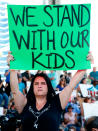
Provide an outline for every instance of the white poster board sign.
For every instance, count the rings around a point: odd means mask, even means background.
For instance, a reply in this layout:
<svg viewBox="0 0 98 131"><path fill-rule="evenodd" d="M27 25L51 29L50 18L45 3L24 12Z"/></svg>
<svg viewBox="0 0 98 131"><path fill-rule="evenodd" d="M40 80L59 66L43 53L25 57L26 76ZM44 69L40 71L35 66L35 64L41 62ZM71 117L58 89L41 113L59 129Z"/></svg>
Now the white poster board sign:
<svg viewBox="0 0 98 131"><path fill-rule="evenodd" d="M3 107L0 107L0 116L4 115L3 114Z"/></svg>
<svg viewBox="0 0 98 131"><path fill-rule="evenodd" d="M89 118L93 116L98 116L98 103L83 103L84 117L85 119Z"/></svg>
<svg viewBox="0 0 98 131"><path fill-rule="evenodd" d="M81 92L83 96L83 97L87 97L88 96L88 92L87 89L93 86L90 84L79 84Z"/></svg>

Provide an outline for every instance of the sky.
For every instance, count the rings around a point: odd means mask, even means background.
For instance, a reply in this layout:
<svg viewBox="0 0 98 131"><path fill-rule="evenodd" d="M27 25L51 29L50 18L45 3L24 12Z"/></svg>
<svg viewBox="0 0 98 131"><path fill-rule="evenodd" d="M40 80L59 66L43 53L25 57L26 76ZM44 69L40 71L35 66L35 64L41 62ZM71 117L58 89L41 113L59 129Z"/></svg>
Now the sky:
<svg viewBox="0 0 98 131"><path fill-rule="evenodd" d="M95 66L98 68L98 59L97 61L98 57L98 40L97 36L98 32L98 14L97 16L98 8L98 2L97 2L98 0L56 0L59 1L60 4L82 4L91 3L91 19L90 34L90 50L92 53L94 57L94 61L95 61L93 65L92 66L92 67ZM10 4L17 4L20 5L18 4L22 5L20 4L24 5L22 4L27 5L38 5L49 4L48 0L0 0L0 11L2 11L4 12L6 10L1 10L1 6L4 6L3 3L6 2ZM6 30L5 36L2 36L5 37L5 41L4 42L6 43L2 43L2 39L4 38L1 39L2 33L0 32L0 55L3 57L7 56L6 51L10 50L9 49L8 34L9 36L8 31L8 26L6 25L7 23L7 19L6 21L7 15L7 14L3 17L5 17L5 32ZM3 28L0 25L0 31L3 31L2 30ZM7 65L2 63L2 65L4 65L6 69L7 67ZM2 50L6 52L3 54L2 55ZM2 17L0 13L0 17L1 19ZM3 45L5 44L5 45L3 48L2 45ZM2 57L0 60L3 62L2 59ZM5 13L7 13L6 11ZM3 13L1 12L0 12L1 13ZM1 68L1 65L0 66Z"/></svg>

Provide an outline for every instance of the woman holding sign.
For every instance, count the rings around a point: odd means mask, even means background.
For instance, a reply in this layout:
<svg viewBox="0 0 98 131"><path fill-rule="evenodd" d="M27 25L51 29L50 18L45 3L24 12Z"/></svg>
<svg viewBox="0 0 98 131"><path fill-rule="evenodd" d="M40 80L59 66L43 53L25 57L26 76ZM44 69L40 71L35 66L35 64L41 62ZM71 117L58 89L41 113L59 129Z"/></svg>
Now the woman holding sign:
<svg viewBox="0 0 98 131"><path fill-rule="evenodd" d="M81 70L76 72L76 73L71 80L68 86L61 91L62 92L57 95L56 95L52 87L50 80L47 75L43 74L44 73L36 74L32 80L29 92L28 93L26 98L19 90L18 85L17 73L15 70L11 70L10 73L10 80L11 88L13 95L16 108L21 115L22 117L22 130L25 131L57 131L59 130L60 118L62 110L65 109L66 106L69 99L74 88L79 82L83 77L86 71L87 70ZM10 61L10 60L14 60L14 59L10 52L8 55L8 65ZM93 61L93 58L90 52L87 57L87 60Z"/></svg>

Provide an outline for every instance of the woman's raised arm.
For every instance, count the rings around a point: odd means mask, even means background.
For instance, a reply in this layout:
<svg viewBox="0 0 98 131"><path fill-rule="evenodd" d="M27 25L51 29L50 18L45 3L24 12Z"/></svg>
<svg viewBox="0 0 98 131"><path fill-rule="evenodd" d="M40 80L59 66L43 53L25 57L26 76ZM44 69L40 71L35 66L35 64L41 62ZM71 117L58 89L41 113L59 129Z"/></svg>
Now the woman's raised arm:
<svg viewBox="0 0 98 131"><path fill-rule="evenodd" d="M18 80L17 75L17 71L13 70L10 70L10 81L11 91L13 95L15 104L15 106L18 112L21 113L23 109L27 102L27 100L25 96L19 91ZM11 51L10 53L9 51L7 60L8 64L9 64L11 60L14 60L13 56L11 55Z"/></svg>
<svg viewBox="0 0 98 131"><path fill-rule="evenodd" d="M73 90L76 86L81 80L86 72L86 70L80 70L78 71L77 71L71 80L68 86L62 90L60 94L59 95L62 109L66 109L65 108L68 102L70 97ZM94 63L93 57L91 53L90 51L87 57L87 60L90 60L92 64L93 63Z"/></svg>

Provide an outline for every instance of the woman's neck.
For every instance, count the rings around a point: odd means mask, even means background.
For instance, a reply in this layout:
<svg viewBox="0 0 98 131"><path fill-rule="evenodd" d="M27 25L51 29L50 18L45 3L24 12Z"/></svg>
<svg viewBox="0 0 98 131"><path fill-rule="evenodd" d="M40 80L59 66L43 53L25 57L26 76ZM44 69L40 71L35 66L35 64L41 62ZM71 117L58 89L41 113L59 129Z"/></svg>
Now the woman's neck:
<svg viewBox="0 0 98 131"><path fill-rule="evenodd" d="M68 112L69 115L72 115L72 112Z"/></svg>
<svg viewBox="0 0 98 131"><path fill-rule="evenodd" d="M62 83L61 85L62 89L64 86Z"/></svg>
<svg viewBox="0 0 98 131"><path fill-rule="evenodd" d="M41 97L43 96L39 97L36 97L36 106L37 110L41 110L43 108L47 101L46 97Z"/></svg>

